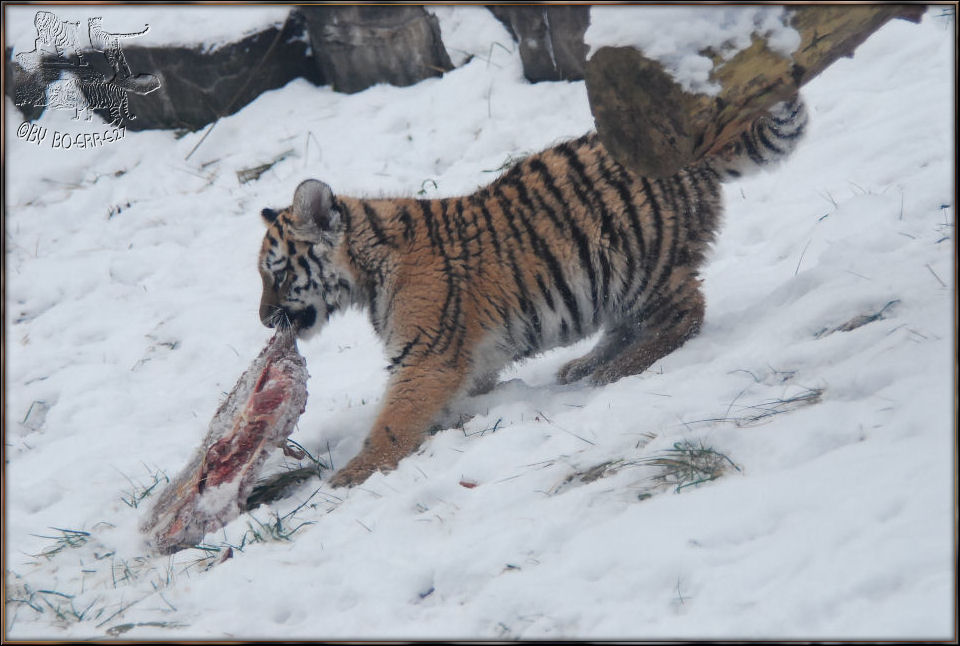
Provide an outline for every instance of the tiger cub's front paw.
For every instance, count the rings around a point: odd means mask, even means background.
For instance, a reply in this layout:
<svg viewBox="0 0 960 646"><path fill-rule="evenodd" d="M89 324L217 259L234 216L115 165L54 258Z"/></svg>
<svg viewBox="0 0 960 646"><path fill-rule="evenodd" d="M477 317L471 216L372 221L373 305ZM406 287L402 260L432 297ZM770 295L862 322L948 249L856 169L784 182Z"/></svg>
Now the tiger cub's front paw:
<svg viewBox="0 0 960 646"><path fill-rule="evenodd" d="M330 485L334 487L349 487L361 484L377 471L387 472L392 470L396 467L396 463L382 462L376 462L369 459L362 455L358 455L345 466L333 475L329 481Z"/></svg>

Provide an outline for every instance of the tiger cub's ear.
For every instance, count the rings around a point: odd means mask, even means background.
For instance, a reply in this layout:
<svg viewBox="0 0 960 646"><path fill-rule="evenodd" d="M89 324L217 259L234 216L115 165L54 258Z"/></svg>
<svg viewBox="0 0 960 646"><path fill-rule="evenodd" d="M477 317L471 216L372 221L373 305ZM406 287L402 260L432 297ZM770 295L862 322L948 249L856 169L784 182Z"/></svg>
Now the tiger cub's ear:
<svg viewBox="0 0 960 646"><path fill-rule="evenodd" d="M332 191L328 185L320 181L311 179L303 182L296 188L291 209L294 235L303 240L313 242L319 242L322 238L324 233L336 229L340 223L340 214L333 206L334 200Z"/></svg>
<svg viewBox="0 0 960 646"><path fill-rule="evenodd" d="M261 211L261 215L264 221L268 224L272 224L276 220L278 216L278 212L269 208L265 208Z"/></svg>

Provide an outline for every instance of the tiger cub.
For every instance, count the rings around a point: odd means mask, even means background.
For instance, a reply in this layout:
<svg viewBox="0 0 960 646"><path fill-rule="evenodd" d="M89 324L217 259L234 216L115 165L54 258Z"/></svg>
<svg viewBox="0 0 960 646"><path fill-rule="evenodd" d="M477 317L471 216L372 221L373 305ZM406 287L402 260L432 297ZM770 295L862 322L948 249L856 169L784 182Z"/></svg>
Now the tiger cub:
<svg viewBox="0 0 960 646"><path fill-rule="evenodd" d="M718 154L662 180L635 176L610 156L594 132L523 159L490 184L467 196L439 199L365 199L336 195L325 183L310 179L298 185L289 208L261 211L268 227L258 259L263 288L259 314L265 326L292 325L304 340L320 330L332 314L353 304L365 308L388 353L390 377L382 408L360 453L330 479L334 487L360 483L377 470L390 470L420 445L430 427L456 395L484 393L494 387L499 370L514 360L573 342L602 329L601 339L589 353L564 365L556 377L561 384L584 379L601 385L641 372L699 332L705 310L698 271L719 224L722 209L720 182L783 157L792 150L806 126L806 112L799 98L776 105Z"/></svg>

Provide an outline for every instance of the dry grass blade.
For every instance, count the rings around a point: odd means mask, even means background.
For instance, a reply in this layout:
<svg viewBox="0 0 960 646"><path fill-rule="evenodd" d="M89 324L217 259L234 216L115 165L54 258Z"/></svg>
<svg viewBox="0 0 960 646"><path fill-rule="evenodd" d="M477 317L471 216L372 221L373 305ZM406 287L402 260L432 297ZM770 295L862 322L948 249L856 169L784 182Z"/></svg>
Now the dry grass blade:
<svg viewBox="0 0 960 646"><path fill-rule="evenodd" d="M859 315L834 328L823 328L814 334L814 338L820 338L839 331L848 332L872 322L879 320L885 319L888 310L900 303L899 299L895 299L888 302L876 312Z"/></svg>
<svg viewBox="0 0 960 646"><path fill-rule="evenodd" d="M237 170L236 173L239 183L243 184L256 180L264 173L280 162L295 154L294 150L290 149L278 155L270 161L251 168Z"/></svg>
<svg viewBox="0 0 960 646"><path fill-rule="evenodd" d="M793 397L771 400L747 407L748 410L752 410L757 412L738 417L733 420L738 427L749 426L769 417L790 411L803 406L819 403L824 392L823 388L805 389L805 391Z"/></svg>

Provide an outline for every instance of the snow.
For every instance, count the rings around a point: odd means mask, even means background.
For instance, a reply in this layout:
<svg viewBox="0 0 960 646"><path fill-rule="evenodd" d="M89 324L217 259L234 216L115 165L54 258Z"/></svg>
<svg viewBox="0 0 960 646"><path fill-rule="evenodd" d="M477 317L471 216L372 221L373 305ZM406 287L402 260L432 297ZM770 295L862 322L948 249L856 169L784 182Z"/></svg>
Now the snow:
<svg viewBox="0 0 960 646"><path fill-rule="evenodd" d="M767 6L650 7L638 12L634 7L601 5L590 8L590 24L583 39L589 47L588 58L601 47L631 46L641 50L646 57L661 62L668 73L687 91L715 95L721 90L720 85L709 80L714 63L701 53L709 48L727 61L740 51L750 47L754 33L764 38L771 50L789 58L801 43L800 34L789 25L789 13L785 7Z"/></svg>
<svg viewBox="0 0 960 646"><path fill-rule="evenodd" d="M148 6L83 6L30 4L25 6L5 5L5 46L13 48L15 53L34 50L37 34L33 19L39 10L52 12L62 21L79 22L80 46L89 46L87 31L88 18L103 17L102 28L109 32L119 34L134 34L150 27L146 33L122 41L122 46L203 45L205 49L213 49L222 44L236 41L247 35L284 23L290 11L290 6L237 6L230 9L229 19L225 20L223 9L212 6L180 6L175 10L161 10Z"/></svg>
<svg viewBox="0 0 960 646"><path fill-rule="evenodd" d="M516 68L517 58L506 59L498 57L493 61L494 48L508 51L513 48L513 41L506 27L492 16L485 6L453 6L431 5L424 8L437 17L441 31L443 44L454 66L459 67L473 57L481 58L486 63L501 66L508 64L514 67L522 76L522 67Z"/></svg>
<svg viewBox="0 0 960 646"><path fill-rule="evenodd" d="M244 515L206 538L209 549L150 555L136 527L152 499L144 490L178 471L193 455L217 406L272 334L257 319L260 282L254 263L263 231L259 209L287 205L299 181L316 176L343 194L447 196L469 192L493 179L507 161L593 128L584 86L578 82L527 84L517 54L492 15L473 7L434 7L448 43L474 57L452 72L407 88L380 86L347 96L297 80L221 120L201 144L203 133L135 132L100 148L62 150L16 137L23 117L5 99L5 636L11 639L347 639L351 638L622 639L952 639L955 626L955 206L954 23L934 6L919 25L894 20L804 88L812 119L809 135L792 158L772 172L724 186L728 214L704 274L708 314L702 334L643 374L603 387L553 384L556 368L589 349L589 340L510 368L495 392L465 402L472 420L433 435L395 470L346 491L307 481L290 497ZM357 452L376 411L386 379L383 351L363 314L338 315L316 339L300 344L310 373L308 404L292 438L320 458L341 467ZM681 488L658 483L654 460L685 444L707 446L737 464L715 480ZM52 109L36 122L51 134L95 128ZM256 181L240 184L235 172L264 163L293 150ZM243 10L218 8L217 29L246 28ZM149 8L151 26L176 21L185 9ZM298 465L278 452L265 466L272 474ZM878 320L844 331L845 322L880 312ZM603 478L583 475L610 462Z"/></svg>

